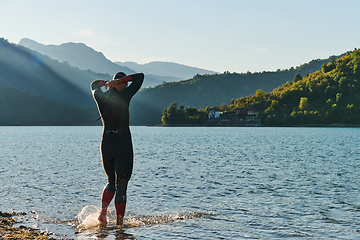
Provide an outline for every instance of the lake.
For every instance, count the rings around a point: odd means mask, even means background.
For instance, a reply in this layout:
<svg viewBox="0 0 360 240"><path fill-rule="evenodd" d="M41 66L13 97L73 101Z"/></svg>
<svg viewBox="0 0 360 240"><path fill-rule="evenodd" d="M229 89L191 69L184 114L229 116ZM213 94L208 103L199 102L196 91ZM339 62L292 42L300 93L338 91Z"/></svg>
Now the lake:
<svg viewBox="0 0 360 240"><path fill-rule="evenodd" d="M261 128L191 127L131 127L135 156L133 174L128 187L127 208L124 229L116 228L114 224L115 215L113 202L109 207L109 226L100 229L94 219L100 205L101 192L107 181L102 165L99 150L102 127L86 126L82 127L0 127L0 212L27 212L25 216L17 218L25 225L55 234L56 238L85 239L269 239L292 238L360 239L360 128Z"/></svg>

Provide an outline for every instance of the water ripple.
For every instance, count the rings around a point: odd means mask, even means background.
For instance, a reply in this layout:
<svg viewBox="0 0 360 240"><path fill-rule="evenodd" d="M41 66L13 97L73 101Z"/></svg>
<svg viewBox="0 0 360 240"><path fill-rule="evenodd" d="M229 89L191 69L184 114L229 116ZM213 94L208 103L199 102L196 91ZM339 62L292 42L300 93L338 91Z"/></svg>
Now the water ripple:
<svg viewBox="0 0 360 240"><path fill-rule="evenodd" d="M271 239L288 238L313 238L360 239L360 181L360 129L340 128L160 128L132 127L135 157L134 172L128 188L127 220L134 222L133 227L100 229L86 234L76 232L77 223L73 221L84 206L93 205L99 207L101 191L106 183L106 177L102 169L99 148L102 127L0 127L1 156L0 171L1 192L0 199L2 211L36 212L36 216L23 220L29 224L74 238L98 238L113 239L120 237L131 239ZM196 214L190 218L184 215L192 213Z"/></svg>

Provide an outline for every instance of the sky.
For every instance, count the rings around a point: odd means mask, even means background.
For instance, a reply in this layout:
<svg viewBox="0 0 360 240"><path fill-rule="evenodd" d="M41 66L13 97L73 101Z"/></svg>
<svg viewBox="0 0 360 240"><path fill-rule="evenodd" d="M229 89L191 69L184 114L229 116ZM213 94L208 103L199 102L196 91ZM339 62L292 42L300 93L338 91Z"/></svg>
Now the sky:
<svg viewBox="0 0 360 240"><path fill-rule="evenodd" d="M23 38L28 38L40 43L58 45L69 42L82 43L105 55L108 60L124 62L131 61L143 64L154 61L173 62L219 72L227 71L240 73L248 71L252 72L273 71L296 67L315 59L325 59L333 55L337 55L360 48L359 14L360 0L216 0L63 0L59 1L39 0L0 0L0 37L17 44Z"/></svg>

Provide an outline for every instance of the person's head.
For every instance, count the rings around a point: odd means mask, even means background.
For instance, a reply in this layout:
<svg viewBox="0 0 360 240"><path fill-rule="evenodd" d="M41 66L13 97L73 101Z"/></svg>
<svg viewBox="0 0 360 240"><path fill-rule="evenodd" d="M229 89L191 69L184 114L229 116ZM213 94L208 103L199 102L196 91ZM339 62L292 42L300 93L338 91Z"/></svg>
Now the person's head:
<svg viewBox="0 0 360 240"><path fill-rule="evenodd" d="M116 73L113 77L113 80L118 79L119 79L126 76L126 74L122 72L120 72ZM122 83L118 85L117 86L116 88L120 91L121 91L125 88L126 88L128 83L126 82L124 83Z"/></svg>

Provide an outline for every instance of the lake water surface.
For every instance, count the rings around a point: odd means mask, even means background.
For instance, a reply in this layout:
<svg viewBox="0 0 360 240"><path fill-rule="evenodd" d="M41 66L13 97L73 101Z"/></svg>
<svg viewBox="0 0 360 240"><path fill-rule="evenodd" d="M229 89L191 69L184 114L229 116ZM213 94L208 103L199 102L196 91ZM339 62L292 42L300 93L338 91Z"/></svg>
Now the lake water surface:
<svg viewBox="0 0 360 240"><path fill-rule="evenodd" d="M0 211L27 212L25 216L19 218L24 225L55 233L56 238L85 239L274 239L289 238L360 239L360 128L222 128L200 127L187 128L131 127L135 155L133 175L128 188L128 200L124 229L114 227L114 205L110 205L109 222L108 228L99 228L93 219L100 204L101 192L107 181L102 167L99 149L102 127L0 127Z"/></svg>

